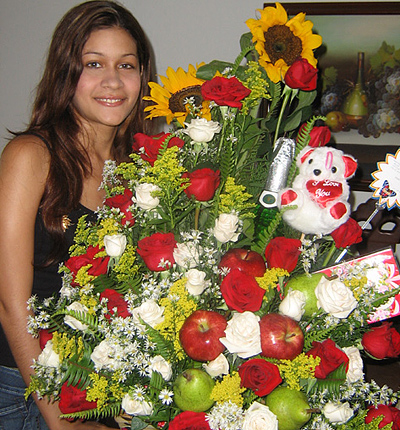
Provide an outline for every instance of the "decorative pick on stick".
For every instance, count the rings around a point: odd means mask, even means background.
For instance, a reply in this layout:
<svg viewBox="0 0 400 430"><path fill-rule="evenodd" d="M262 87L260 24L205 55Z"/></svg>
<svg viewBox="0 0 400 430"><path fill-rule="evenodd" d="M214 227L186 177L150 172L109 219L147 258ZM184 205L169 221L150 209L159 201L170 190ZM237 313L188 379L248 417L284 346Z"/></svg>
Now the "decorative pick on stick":
<svg viewBox="0 0 400 430"><path fill-rule="evenodd" d="M370 188L374 190L372 197L378 199L375 206L375 209L361 227L362 231L366 228L379 211L386 209L390 210L394 207L400 207L400 149L398 149L395 155L391 154L387 154L385 160L377 163L378 170L371 174L374 179L370 186ZM335 262L336 263L340 262L346 254L348 250L344 249Z"/></svg>

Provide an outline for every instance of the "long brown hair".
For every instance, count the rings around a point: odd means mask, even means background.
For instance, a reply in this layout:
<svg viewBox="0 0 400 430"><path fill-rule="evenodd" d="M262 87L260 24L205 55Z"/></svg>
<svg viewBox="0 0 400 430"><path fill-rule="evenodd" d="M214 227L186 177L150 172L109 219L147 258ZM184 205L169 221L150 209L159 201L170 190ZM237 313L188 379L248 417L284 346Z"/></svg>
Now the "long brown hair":
<svg viewBox="0 0 400 430"><path fill-rule="evenodd" d="M79 141L80 125L73 111L71 104L82 70L82 52L85 44L93 31L100 28L118 27L127 31L136 42L139 62L141 69L141 89L137 104L131 114L118 129L113 146L113 155L117 161L123 160L130 152L133 133L148 131L144 117L143 96L147 94L148 84L150 77L150 48L144 32L138 22L127 9L113 1L93 0L76 6L66 13L54 31L43 76L38 86L30 124L25 134L30 132L45 135L50 145L51 162L45 190L41 204L41 210L45 226L52 236L56 245L51 260L55 261L62 251L63 236L62 217L78 206L81 197L83 178L91 172L91 165L87 152Z"/></svg>

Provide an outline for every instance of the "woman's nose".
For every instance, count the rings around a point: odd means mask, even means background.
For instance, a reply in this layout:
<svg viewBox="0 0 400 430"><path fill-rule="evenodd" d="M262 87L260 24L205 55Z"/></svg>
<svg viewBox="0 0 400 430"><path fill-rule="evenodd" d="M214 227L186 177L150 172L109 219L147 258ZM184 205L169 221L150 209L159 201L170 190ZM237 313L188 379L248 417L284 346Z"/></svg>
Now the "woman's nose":
<svg viewBox="0 0 400 430"><path fill-rule="evenodd" d="M104 75L102 81L102 86L106 88L120 88L123 84L119 74L119 70L112 68L105 70Z"/></svg>

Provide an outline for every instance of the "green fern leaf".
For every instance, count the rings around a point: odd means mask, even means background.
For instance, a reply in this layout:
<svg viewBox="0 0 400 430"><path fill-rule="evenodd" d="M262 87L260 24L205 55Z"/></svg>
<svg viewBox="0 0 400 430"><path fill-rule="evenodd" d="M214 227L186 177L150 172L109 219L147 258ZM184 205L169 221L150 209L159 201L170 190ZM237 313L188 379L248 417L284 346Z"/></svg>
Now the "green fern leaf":
<svg viewBox="0 0 400 430"><path fill-rule="evenodd" d="M114 417L120 415L121 407L119 403L112 403L103 406L101 410L96 408L67 414L61 414L61 418L73 419L92 420L96 420L101 418Z"/></svg>
<svg viewBox="0 0 400 430"><path fill-rule="evenodd" d="M86 349L84 356L80 358L76 356L69 359L67 363L68 365L63 376L62 383L66 382L70 385L76 386L80 389L86 389L89 385L91 381L90 380L89 375L95 371L93 362L90 357L91 349Z"/></svg>
<svg viewBox="0 0 400 430"><path fill-rule="evenodd" d="M340 394L340 388L346 379L346 364L344 363L332 372L324 379L317 379L316 383L310 387L309 393L313 394L313 393L325 391L325 390L334 395L339 396Z"/></svg>
<svg viewBox="0 0 400 430"><path fill-rule="evenodd" d="M336 329L335 325L324 329L318 328L318 332L317 330L311 331L305 331L304 338L304 351L308 351L312 348L312 344L314 341L319 342L321 342L326 339L329 338L330 333Z"/></svg>
<svg viewBox="0 0 400 430"><path fill-rule="evenodd" d="M141 323L146 326L146 331L151 341L155 343L157 346L156 350L158 354L162 356L165 360L170 361L174 354L174 350L172 344L167 340L163 337L161 333L146 323L140 318Z"/></svg>

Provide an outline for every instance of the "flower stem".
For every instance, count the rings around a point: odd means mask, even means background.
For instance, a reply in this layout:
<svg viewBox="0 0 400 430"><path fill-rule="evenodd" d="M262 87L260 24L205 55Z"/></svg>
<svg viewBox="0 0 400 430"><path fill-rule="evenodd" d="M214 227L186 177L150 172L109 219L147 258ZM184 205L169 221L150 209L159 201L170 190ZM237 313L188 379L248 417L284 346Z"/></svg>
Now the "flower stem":
<svg viewBox="0 0 400 430"><path fill-rule="evenodd" d="M279 115L274 137L273 146L274 150L275 148L275 144L278 138L279 134L279 130L282 122L283 116L285 110L290 97L292 93L292 91L289 87L285 86L284 93L283 92L284 97Z"/></svg>
<svg viewBox="0 0 400 430"><path fill-rule="evenodd" d="M198 230L199 224L199 220L200 212L201 212L199 204L197 204L195 210L195 230Z"/></svg>
<svg viewBox="0 0 400 430"><path fill-rule="evenodd" d="M334 253L336 251L336 247L334 242L333 242L329 250L329 251L326 256L323 263L323 267L326 267Z"/></svg>

